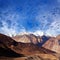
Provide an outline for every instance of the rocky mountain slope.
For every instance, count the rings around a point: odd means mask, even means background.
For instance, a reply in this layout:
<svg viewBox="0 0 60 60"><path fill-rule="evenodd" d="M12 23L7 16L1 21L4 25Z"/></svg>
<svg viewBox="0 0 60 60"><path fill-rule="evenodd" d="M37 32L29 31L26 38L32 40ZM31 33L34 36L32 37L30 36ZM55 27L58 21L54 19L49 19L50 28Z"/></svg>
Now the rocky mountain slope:
<svg viewBox="0 0 60 60"><path fill-rule="evenodd" d="M52 37L47 41L45 41L47 42L43 44L43 47L50 50L54 51L58 53L60 53L60 36L56 36L58 37Z"/></svg>
<svg viewBox="0 0 60 60"><path fill-rule="evenodd" d="M4 60L2 59L10 60L8 59L15 60L42 60L46 59L55 60L53 59L58 60L59 59L56 55L57 53L48 49L41 47L40 47L33 43L24 43L15 41L15 40L8 36L1 34L0 35L0 59ZM52 57L52 58L51 59L51 57Z"/></svg>
<svg viewBox="0 0 60 60"><path fill-rule="evenodd" d="M12 39L13 39L17 42L28 43L39 44L39 42L41 46L43 44L51 37L47 36L43 35L44 36L37 36L33 34L25 34L23 35L17 35L12 37Z"/></svg>

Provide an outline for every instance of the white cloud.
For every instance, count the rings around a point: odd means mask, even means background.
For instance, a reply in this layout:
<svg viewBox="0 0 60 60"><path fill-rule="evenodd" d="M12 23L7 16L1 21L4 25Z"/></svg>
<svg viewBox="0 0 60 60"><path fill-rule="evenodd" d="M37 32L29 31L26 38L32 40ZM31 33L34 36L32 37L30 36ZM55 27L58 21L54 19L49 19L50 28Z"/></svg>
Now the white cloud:
<svg viewBox="0 0 60 60"><path fill-rule="evenodd" d="M51 8L50 12L49 10L47 11L43 11L43 13L39 13L42 11L38 11L38 13L36 17L36 20L39 20L40 24L40 27L38 28L43 32L44 32L45 35L54 36L58 35L59 33L60 35L60 4L56 6L55 6L52 8ZM40 29L40 28L41 28L42 29ZM44 29L45 29L45 30L44 31Z"/></svg>
<svg viewBox="0 0 60 60"><path fill-rule="evenodd" d="M57 35L60 34L59 32L60 32L60 15L57 12L59 11L57 9L56 16L55 15L52 15L52 12L49 12L49 11L48 12L43 11L41 12L41 11L40 12L38 11L38 15L36 16L36 20L39 21L40 24L40 27L37 26L37 28L35 32L28 32L28 31L26 31L26 29L20 24L20 27L18 26L18 22L17 21L20 21L20 20L23 21L24 19L26 19L27 16L23 14L21 14L11 11L9 12L9 10L6 11L2 11L2 14L1 15L2 17L0 17L1 22L2 21L2 25L4 26L0 28L0 32L7 35L12 36L12 35L15 35L18 34L18 28L20 28L19 34L28 34L28 33L31 33L36 35L39 35L42 36L44 33L45 35L49 35L49 36L56 36ZM7 24L7 21L10 20L12 22L11 25ZM45 28L48 27L46 30L44 30ZM51 18L51 20L48 19L48 18ZM46 25L50 23L50 25ZM10 28L7 27L10 26ZM42 13L42 12L44 12ZM49 22L49 21L51 21ZM59 0L58 0L59 1ZM60 7L60 6L59 7ZM60 10L59 10L60 11ZM55 12L54 12L55 13ZM52 21L51 20L52 20Z"/></svg>
<svg viewBox="0 0 60 60"><path fill-rule="evenodd" d="M5 11L2 11L2 13L0 17L0 21L2 22L2 27L0 27L0 33L2 33L6 35L13 36L11 35L16 35L18 33L18 29L21 24L18 26L18 22L16 21L21 20L22 20L26 18L24 15L19 15L18 13L11 11L9 13L9 10ZM21 25L20 29L22 32L22 28L24 31L23 27ZM10 24L7 22L11 21L11 23Z"/></svg>
<svg viewBox="0 0 60 60"><path fill-rule="evenodd" d="M37 36L43 36L44 34L44 32L40 30L37 30L33 32L34 31L30 32L32 31L26 31L24 27L21 32L20 30L20 33L18 35L30 34L33 34Z"/></svg>
<svg viewBox="0 0 60 60"><path fill-rule="evenodd" d="M46 30L46 35L55 36L59 34L60 34L60 21L59 20L55 20L54 23L53 21L49 27L50 28Z"/></svg>
<svg viewBox="0 0 60 60"><path fill-rule="evenodd" d="M10 29L5 26L1 28L3 34L10 36L15 35L16 35L16 31L11 28Z"/></svg>
<svg viewBox="0 0 60 60"><path fill-rule="evenodd" d="M32 33L35 35L40 36L44 35L44 32L39 30L36 31Z"/></svg>
<svg viewBox="0 0 60 60"><path fill-rule="evenodd" d="M0 32L4 34L9 36L16 35L16 30L13 28L8 28L8 24L4 21L5 22L2 22L3 27L0 28Z"/></svg>

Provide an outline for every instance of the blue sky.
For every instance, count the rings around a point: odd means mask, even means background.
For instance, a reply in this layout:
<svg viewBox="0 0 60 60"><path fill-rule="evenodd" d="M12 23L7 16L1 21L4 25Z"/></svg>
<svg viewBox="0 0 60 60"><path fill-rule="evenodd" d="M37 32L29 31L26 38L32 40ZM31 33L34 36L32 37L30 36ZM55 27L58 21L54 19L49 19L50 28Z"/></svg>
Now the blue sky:
<svg viewBox="0 0 60 60"><path fill-rule="evenodd" d="M29 32L41 35L42 34L50 35L55 36L59 34L60 34L60 1L58 0L0 0L0 33L6 34L7 35L11 35L9 36L13 35L18 34L21 32Z"/></svg>

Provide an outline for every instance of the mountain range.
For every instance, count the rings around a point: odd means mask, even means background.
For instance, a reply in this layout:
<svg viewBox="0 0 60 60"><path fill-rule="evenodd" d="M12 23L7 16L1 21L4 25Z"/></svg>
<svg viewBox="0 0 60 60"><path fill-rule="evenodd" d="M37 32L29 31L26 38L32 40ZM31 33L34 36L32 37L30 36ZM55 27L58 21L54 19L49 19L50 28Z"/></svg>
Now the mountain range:
<svg viewBox="0 0 60 60"><path fill-rule="evenodd" d="M30 34L18 35L10 37L3 34L0 34L0 59L3 60L10 60L8 59L13 60L59 60L60 58L60 35L59 35L55 37L45 36L46 35L40 36L35 36L34 34Z"/></svg>

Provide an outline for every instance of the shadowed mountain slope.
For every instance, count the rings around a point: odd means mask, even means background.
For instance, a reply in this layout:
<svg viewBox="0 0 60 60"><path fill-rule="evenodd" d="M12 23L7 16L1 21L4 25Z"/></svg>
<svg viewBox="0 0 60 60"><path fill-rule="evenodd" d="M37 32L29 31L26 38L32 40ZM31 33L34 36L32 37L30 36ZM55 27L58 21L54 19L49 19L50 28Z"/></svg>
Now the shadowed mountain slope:
<svg viewBox="0 0 60 60"><path fill-rule="evenodd" d="M58 53L60 53L60 39L57 35L56 39L55 37L51 37L46 43L44 43L43 47L52 51L54 51Z"/></svg>
<svg viewBox="0 0 60 60"><path fill-rule="evenodd" d="M57 54L53 51L46 49L42 47L38 47L36 44L32 43L26 43L18 42L14 40L10 37L2 34L0 34L0 58L1 56L5 56L10 57L8 59L12 57L15 57L15 58L12 59L16 60L14 59L17 57L19 57L19 59L19 60L22 60L20 57L25 57L24 56L29 60L28 55L30 57L31 55L33 58L34 59L36 58L34 57L36 54L40 56L42 59L44 55L45 55L47 59L47 55L48 56L52 55L50 56L54 57L52 56L56 57L55 54ZM54 58L54 59L58 60L55 58ZM49 58L50 60L50 57ZM25 60L26 60L26 59L25 58ZM38 60L38 59L37 58L37 60ZM17 59L17 60L18 60L18 59Z"/></svg>
<svg viewBox="0 0 60 60"><path fill-rule="evenodd" d="M35 44L39 46L41 46L49 39L51 38L48 36L42 35L44 36L36 36L33 34L25 34L23 35L17 35L11 38L13 39L17 42L27 43L31 43Z"/></svg>

